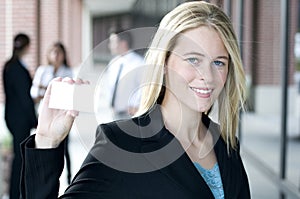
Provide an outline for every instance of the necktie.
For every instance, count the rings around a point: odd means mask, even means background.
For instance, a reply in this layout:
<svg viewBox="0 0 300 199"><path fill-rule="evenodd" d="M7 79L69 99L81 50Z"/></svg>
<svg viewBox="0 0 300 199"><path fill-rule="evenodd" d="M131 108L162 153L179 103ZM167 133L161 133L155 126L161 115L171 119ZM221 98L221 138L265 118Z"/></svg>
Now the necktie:
<svg viewBox="0 0 300 199"><path fill-rule="evenodd" d="M115 82L113 94L111 104L112 107L114 107L115 103L116 92L118 87L118 84L120 76L121 73L123 68L123 64L121 64L118 71L117 77Z"/></svg>

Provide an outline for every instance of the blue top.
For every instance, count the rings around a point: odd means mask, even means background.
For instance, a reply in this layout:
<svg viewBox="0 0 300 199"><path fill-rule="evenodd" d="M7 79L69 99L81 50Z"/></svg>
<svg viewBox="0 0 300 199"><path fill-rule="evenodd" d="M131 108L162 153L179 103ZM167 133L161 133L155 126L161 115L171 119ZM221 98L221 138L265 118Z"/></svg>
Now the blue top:
<svg viewBox="0 0 300 199"><path fill-rule="evenodd" d="M224 192L221 177L218 164L217 162L211 169L206 169L202 167L199 163L195 162L193 163L211 190L215 198L216 199L224 199Z"/></svg>

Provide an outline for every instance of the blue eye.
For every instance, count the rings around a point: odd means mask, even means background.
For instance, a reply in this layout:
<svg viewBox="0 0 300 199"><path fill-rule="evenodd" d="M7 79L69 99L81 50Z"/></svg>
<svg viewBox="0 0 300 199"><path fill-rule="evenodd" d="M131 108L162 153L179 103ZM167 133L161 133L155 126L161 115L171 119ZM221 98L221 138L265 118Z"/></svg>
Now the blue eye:
<svg viewBox="0 0 300 199"><path fill-rule="evenodd" d="M186 61L191 64L194 65L195 65L199 64L199 60L197 58L191 57L192 58L187 58Z"/></svg>
<svg viewBox="0 0 300 199"><path fill-rule="evenodd" d="M221 61L216 60L218 61L213 61L213 64L218 67L226 66L225 65L225 63Z"/></svg>

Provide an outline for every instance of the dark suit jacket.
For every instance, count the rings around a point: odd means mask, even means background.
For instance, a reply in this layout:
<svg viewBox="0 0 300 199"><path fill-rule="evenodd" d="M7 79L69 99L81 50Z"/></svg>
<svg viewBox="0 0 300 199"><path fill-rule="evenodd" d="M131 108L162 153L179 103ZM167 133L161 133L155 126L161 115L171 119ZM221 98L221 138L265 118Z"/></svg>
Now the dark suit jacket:
<svg viewBox="0 0 300 199"><path fill-rule="evenodd" d="M24 67L19 60L15 59L16 60L11 60L6 63L4 67L3 74L3 80L5 95L5 117L6 123L10 131L14 134L20 131L24 133L24 129L29 129L36 127L37 123L37 119L36 115L33 101L30 94L30 89L32 84L32 80L28 71ZM28 133L25 137L29 136L29 130ZM13 136L18 136L17 134Z"/></svg>
<svg viewBox="0 0 300 199"><path fill-rule="evenodd" d="M74 178L71 185L67 189L61 198L76 198L135 199L174 198L183 199L187 198L191 199L202 198L207 199L214 198L209 188L177 140L165 127L160 116L160 110L156 113L152 114L156 109L131 120L126 120L100 125L97 130L97 134L95 144L90 151L81 168ZM57 198L59 186L59 177L63 169L63 142L58 148L50 149L33 149L34 145L34 136L27 139L22 145L24 160L23 165L22 184L22 198L34 199ZM247 176L238 150L230 150L230 154L228 154L225 142L219 135L218 126L205 117L203 121L209 128L213 133L216 143L214 147L220 169L226 199L246 199L250 198L250 194Z"/></svg>

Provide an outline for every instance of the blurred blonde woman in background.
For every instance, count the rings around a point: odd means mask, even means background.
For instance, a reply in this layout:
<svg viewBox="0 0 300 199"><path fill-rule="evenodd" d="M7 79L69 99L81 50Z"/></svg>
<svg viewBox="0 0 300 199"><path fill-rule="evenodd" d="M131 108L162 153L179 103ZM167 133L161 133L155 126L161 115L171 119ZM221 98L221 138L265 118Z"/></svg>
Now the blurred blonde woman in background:
<svg viewBox="0 0 300 199"><path fill-rule="evenodd" d="M48 65L43 65L38 67L33 80L33 84L30 91L32 97L35 101L37 106L38 112L39 114L41 108L40 103L44 96L47 87L52 79L56 77L66 77L73 78L73 73L69 65L67 57L67 53L64 45L60 42L57 42L50 46L48 51L47 56ZM70 185L71 179L71 163L68 145L69 140L67 136L65 144L66 145L65 150L66 163L67 173L67 181Z"/></svg>
<svg viewBox="0 0 300 199"><path fill-rule="evenodd" d="M55 42L49 49L47 55L47 59L48 63L47 65L43 65L38 67L33 80L33 85L31 89L31 96L36 100L34 101L39 102L44 96L47 87L51 80L56 77L68 77L72 78L73 76L72 71L68 63L66 50L63 44L59 42Z"/></svg>

